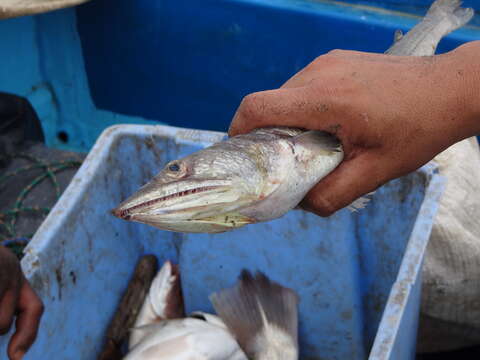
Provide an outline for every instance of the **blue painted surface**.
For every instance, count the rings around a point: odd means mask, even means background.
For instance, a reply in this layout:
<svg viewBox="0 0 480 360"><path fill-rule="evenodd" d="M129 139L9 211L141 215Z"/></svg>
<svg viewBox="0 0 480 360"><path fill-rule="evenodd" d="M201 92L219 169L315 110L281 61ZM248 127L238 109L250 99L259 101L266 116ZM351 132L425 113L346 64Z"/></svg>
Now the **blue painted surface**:
<svg viewBox="0 0 480 360"><path fill-rule="evenodd" d="M394 30L400 28L407 30L420 19L369 8L335 4L330 1L214 0L198 1L182 0L153 2L146 0L100 0L78 7L78 24L92 96L97 107L121 113L162 120L173 125L225 131L242 97L251 92L276 88L317 56L335 48L351 49L383 53L391 44ZM466 41L480 38L480 29L472 27L459 30L442 42L439 51L444 52Z"/></svg>
<svg viewBox="0 0 480 360"><path fill-rule="evenodd" d="M38 340L26 359L52 359L56 358L82 360L93 359L100 348L107 324L114 311L137 261L142 254L154 253L161 263L167 259L179 262L182 273L182 284L187 310L212 310L207 296L212 292L233 284L241 268L263 271L274 279L295 289L300 295L300 339L302 358L329 359L366 359L375 339L381 339L383 346L379 351L387 356L370 359L398 359L389 355L394 346L400 346L406 353L413 354L416 327L414 323L419 311L419 284L410 295L404 289L417 281L441 186L429 167L408 176L394 181L380 189L366 211L353 214L345 210L327 219L295 210L275 221L253 225L231 232L213 235L164 232L145 225L127 222L111 217L108 211L150 179L171 159L183 156L221 138L224 134L194 133L171 127L122 126L106 130L62 197L31 241L22 264L30 281L41 296L48 310L42 322ZM6 338L0 338L0 354L6 348ZM379 323L383 330L378 334Z"/></svg>
<svg viewBox="0 0 480 360"><path fill-rule="evenodd" d="M42 82L42 77L39 65L39 55L38 44L36 36L36 25L34 19L30 17L24 17L15 19L0 21L0 42L2 45L0 49L0 91L10 90L12 93L28 94L33 91L32 87Z"/></svg>
<svg viewBox="0 0 480 360"><path fill-rule="evenodd" d="M27 97L39 115L48 146L81 151L88 151L102 131L107 127L116 123L153 123L145 119L138 117L126 116L108 111L98 110L94 105L90 96L81 47L76 28L76 16L74 8L31 17L24 17L0 21L0 90ZM62 143L56 135L62 131L66 132L69 138L68 143Z"/></svg>

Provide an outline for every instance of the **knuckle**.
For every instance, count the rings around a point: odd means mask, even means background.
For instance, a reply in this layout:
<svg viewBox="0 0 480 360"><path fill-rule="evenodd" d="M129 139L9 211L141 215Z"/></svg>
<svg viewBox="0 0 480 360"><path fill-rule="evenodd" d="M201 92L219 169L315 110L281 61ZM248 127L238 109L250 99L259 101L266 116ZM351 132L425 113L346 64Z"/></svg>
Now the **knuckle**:
<svg viewBox="0 0 480 360"><path fill-rule="evenodd" d="M307 203L303 207L304 209L317 215L323 217L328 217L334 214L339 208L336 206L327 199L319 196L309 198Z"/></svg>
<svg viewBox="0 0 480 360"><path fill-rule="evenodd" d="M319 56L306 67L306 69L311 70L316 70L334 67L344 63L345 59L345 54L344 56L345 51L343 50L334 49L324 54Z"/></svg>
<svg viewBox="0 0 480 360"><path fill-rule="evenodd" d="M253 93L248 95L244 97L240 105L239 109L240 115L248 119L256 118L260 116L264 109L265 104L264 103L262 94L257 92L258 93Z"/></svg>
<svg viewBox="0 0 480 360"><path fill-rule="evenodd" d="M339 49L332 49L334 50L330 50L327 54L328 57L337 59L339 61L346 61L351 60L352 56L358 55L367 56L367 54L361 52L349 50Z"/></svg>
<svg viewBox="0 0 480 360"><path fill-rule="evenodd" d="M316 206L318 214L323 217L327 217L332 215L333 214L338 210L338 206L337 206L331 201L327 198L319 196L317 196L316 201Z"/></svg>
<svg viewBox="0 0 480 360"><path fill-rule="evenodd" d="M340 56L344 54L344 50L336 49L332 49L334 50L331 50L326 54L333 57L338 56Z"/></svg>
<svg viewBox="0 0 480 360"><path fill-rule="evenodd" d="M327 204L316 208L316 214L322 217L328 217L334 214L337 210L336 208L329 204Z"/></svg>
<svg viewBox="0 0 480 360"><path fill-rule="evenodd" d="M303 72L308 72L317 70L322 64L324 62L325 58L328 55L321 55L317 57L307 65L305 67L302 71Z"/></svg>

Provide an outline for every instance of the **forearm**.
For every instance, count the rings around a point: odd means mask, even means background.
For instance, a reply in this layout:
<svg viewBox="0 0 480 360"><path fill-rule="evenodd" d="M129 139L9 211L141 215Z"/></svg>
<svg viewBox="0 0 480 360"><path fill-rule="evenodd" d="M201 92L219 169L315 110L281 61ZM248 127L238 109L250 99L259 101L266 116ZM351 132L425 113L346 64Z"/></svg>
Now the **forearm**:
<svg viewBox="0 0 480 360"><path fill-rule="evenodd" d="M449 65L451 70L459 81L458 102L461 109L459 112L462 116L458 123L459 136L464 139L471 136L480 135L480 41L475 41L463 45L459 47L451 53L453 62Z"/></svg>

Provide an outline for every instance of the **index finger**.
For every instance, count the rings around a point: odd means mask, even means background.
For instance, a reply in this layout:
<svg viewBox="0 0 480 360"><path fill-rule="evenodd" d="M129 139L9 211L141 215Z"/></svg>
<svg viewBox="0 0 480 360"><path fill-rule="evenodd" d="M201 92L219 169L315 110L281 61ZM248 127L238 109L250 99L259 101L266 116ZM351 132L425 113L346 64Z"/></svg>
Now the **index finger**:
<svg viewBox="0 0 480 360"><path fill-rule="evenodd" d="M25 280L20 291L18 303L18 311L15 326L16 324L16 330L11 339L8 348L8 355L11 360L20 360L29 349L36 339L40 322L44 309L42 302L31 287L29 283Z"/></svg>
<svg viewBox="0 0 480 360"><path fill-rule="evenodd" d="M233 118L229 131L229 136L233 136L243 133L247 133L257 128L276 126L296 127L300 128L321 130L318 126L312 119L316 118L319 114L323 113L322 122L321 127L328 127L331 116L327 116L329 109L332 109L329 93L320 89L315 89L304 87L297 87L295 88L283 88L259 92L248 95L243 99L238 109Z"/></svg>

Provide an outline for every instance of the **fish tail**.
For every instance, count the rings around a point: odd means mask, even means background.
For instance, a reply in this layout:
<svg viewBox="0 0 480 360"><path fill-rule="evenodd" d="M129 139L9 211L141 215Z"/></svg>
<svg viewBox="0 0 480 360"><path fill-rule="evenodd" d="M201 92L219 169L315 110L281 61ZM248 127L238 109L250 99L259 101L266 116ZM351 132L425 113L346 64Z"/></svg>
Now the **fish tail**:
<svg viewBox="0 0 480 360"><path fill-rule="evenodd" d="M166 261L153 281L149 291L148 298L154 311L159 319L167 319L180 318L184 316L183 300L181 292L180 273L178 265L174 264L169 261Z"/></svg>
<svg viewBox="0 0 480 360"><path fill-rule="evenodd" d="M249 358L263 358L261 354L282 352L284 354L291 353L292 357L281 357L296 359L298 352L298 316L297 311L298 297L294 291L284 287L270 280L263 273L257 272L254 277L250 272L243 270L235 287L212 294L210 298L215 310L235 337L240 346ZM277 347L272 349L267 347Z"/></svg>
<svg viewBox="0 0 480 360"><path fill-rule="evenodd" d="M397 32L394 43L385 53L392 55L411 56L430 56L435 53L437 46L441 39L456 30L465 25L471 20L474 15L474 10L471 8L461 8L461 0L436 0L430 7L422 21L415 26L406 34L402 36Z"/></svg>
<svg viewBox="0 0 480 360"><path fill-rule="evenodd" d="M471 8L461 8L462 0L436 0L431 6L426 15L426 19L440 23L444 23L450 26L445 27L445 35L463 26L470 21L474 14L474 10Z"/></svg>

